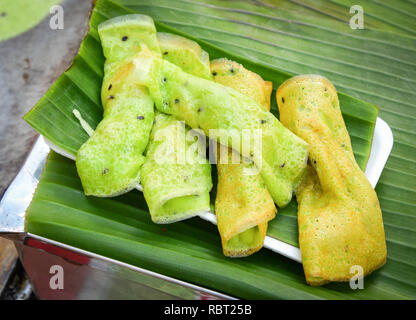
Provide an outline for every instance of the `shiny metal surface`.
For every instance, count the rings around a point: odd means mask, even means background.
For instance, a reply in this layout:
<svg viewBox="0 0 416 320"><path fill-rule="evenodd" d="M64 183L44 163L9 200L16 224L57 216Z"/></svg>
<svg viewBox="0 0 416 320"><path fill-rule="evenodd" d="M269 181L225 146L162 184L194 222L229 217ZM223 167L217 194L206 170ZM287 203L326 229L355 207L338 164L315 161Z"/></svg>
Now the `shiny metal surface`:
<svg viewBox="0 0 416 320"><path fill-rule="evenodd" d="M25 212L31 201L35 190L40 178L47 155L49 152L49 148L41 138L38 138L22 168L5 193L0 202L0 233L15 233L24 232L24 226Z"/></svg>
<svg viewBox="0 0 416 320"><path fill-rule="evenodd" d="M18 246L21 260L32 283L34 292L41 299L160 299L182 299L205 300L233 299L232 297L160 274L92 253L51 240L28 233L23 241ZM62 268L63 282L63 289L51 287L50 282L55 273L51 272L51 267L58 265Z"/></svg>

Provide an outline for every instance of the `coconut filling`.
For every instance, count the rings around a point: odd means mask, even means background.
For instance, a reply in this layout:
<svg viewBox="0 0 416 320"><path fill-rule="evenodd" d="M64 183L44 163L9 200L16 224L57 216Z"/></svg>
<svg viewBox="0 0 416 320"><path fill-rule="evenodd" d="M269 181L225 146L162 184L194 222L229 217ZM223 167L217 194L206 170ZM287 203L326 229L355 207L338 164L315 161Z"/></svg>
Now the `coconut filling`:
<svg viewBox="0 0 416 320"><path fill-rule="evenodd" d="M78 120L81 126L88 135L90 136L94 133L94 129L84 120L80 113L77 109L73 109L72 111L74 115Z"/></svg>

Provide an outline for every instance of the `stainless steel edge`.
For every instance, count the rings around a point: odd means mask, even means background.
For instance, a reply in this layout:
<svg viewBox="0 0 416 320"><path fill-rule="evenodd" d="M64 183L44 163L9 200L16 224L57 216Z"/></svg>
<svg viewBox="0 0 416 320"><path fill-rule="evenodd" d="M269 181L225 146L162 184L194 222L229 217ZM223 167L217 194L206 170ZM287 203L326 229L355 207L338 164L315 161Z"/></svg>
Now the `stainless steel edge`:
<svg viewBox="0 0 416 320"><path fill-rule="evenodd" d="M71 288L66 292L53 292L58 299L64 293L65 297L70 295L77 299L133 299L137 298L148 299L185 299L208 300L234 300L234 297L199 286L139 267L106 257L33 234L27 232L27 237L24 242L21 257L26 267L34 259L28 260L27 246L42 251L43 256L49 256L49 260L42 258L42 266L36 269L37 277L41 273L41 281L35 281L34 290L40 297L50 296L52 289L48 285L51 277L48 268L54 265L61 265L64 273L68 270L76 270L70 274L72 288L76 282L78 289ZM33 239L45 243L47 247L32 246L28 241ZM56 252L54 247L64 249L69 255L64 252ZM34 255L40 255L37 251ZM50 255L55 256L52 260ZM28 271L29 275L34 272ZM38 282L42 282L40 287Z"/></svg>
<svg viewBox="0 0 416 320"><path fill-rule="evenodd" d="M45 163L49 151L48 147L40 136L36 141L23 166L4 194L0 202L0 233L15 233L24 232L25 213L31 201Z"/></svg>

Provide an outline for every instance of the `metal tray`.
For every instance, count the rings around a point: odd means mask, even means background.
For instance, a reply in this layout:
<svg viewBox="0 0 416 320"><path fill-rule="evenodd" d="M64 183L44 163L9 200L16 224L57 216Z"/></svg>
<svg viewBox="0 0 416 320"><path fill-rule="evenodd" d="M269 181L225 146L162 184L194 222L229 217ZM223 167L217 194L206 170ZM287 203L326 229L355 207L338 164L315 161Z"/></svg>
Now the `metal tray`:
<svg viewBox="0 0 416 320"><path fill-rule="evenodd" d="M24 232L25 213L30 203L37 185L50 148L66 157L74 158L43 138L39 137L22 168L5 193L0 203L0 236L14 240L22 262L38 297L48 299L147 299L234 299L233 297L131 265L32 234ZM377 118L369 160L366 168L365 173L371 184L375 187L391 151L393 144L393 134L387 123L380 118ZM301 262L301 256L299 248L273 238L266 236L264 247L296 261ZM61 265L65 271L68 286L61 290L52 289L49 283L51 276L50 267L54 265ZM215 214L207 212L199 217L216 224Z"/></svg>

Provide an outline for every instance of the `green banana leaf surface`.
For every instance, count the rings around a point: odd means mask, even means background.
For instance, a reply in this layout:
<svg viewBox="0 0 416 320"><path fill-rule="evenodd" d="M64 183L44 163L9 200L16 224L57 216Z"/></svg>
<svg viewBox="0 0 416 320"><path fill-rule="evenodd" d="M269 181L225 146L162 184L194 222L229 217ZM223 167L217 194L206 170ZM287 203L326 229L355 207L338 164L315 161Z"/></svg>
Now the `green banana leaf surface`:
<svg viewBox="0 0 416 320"><path fill-rule="evenodd" d="M306 286L301 265L295 262L264 249L251 257L237 260L223 257L217 229L205 222L194 219L162 227L151 223L146 204L141 193L135 191L120 197L109 199L85 197L73 162L51 153L39 186L27 214L26 229L31 232L81 248L243 298L416 298L416 241L414 207L416 185L413 178L416 160L413 122L415 114L411 101L416 80L416 68L412 58L416 50L416 39L398 30L381 31L370 29L352 30L342 21L308 7L280 1L276 5L260 2L220 1L161 1L124 0L120 3L128 8L107 0L97 1L91 20L91 27L71 68L64 73L24 119L38 131L67 152L74 154L88 137L71 112L76 107L91 126L95 127L102 118L100 92L104 61L96 28L99 23L114 16L136 12L152 15L158 31L177 33L197 41L210 55L211 59L226 57L241 63L267 80L273 81L275 90L289 76L301 73L318 73L326 76L337 86L344 118L353 143L354 154L361 168L365 168L371 146L371 142L378 109L372 105L356 98L364 99L380 106L380 115L392 127L395 137L394 149L376 190L382 207L388 246L388 260L385 266L365 279L365 290L351 290L346 283L335 283L319 288ZM277 218L270 223L268 235L297 246L296 201L280 210ZM272 110L278 117L274 96ZM303 18L307 9L314 13Z"/></svg>

